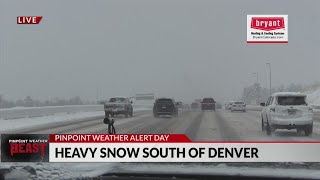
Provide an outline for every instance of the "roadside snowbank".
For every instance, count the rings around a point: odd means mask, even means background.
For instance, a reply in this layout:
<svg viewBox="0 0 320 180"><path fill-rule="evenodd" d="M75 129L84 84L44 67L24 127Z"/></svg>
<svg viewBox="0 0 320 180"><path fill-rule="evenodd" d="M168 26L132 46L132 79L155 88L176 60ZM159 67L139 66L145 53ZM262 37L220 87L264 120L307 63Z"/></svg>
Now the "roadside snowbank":
<svg viewBox="0 0 320 180"><path fill-rule="evenodd" d="M3 131L13 130L16 129L32 127L39 125L43 125L49 123L55 123L69 121L82 118L86 118L98 116L103 116L105 112L101 111L96 111L94 112L82 112L66 113L62 113L51 115L39 117L35 117L27 118L29 117L16 119L3 120L5 119L0 119L0 124L1 124L0 128L0 132Z"/></svg>
<svg viewBox="0 0 320 180"><path fill-rule="evenodd" d="M88 112L101 111L103 111L103 106L101 105L75 105L73 106L57 106L37 107L19 107L3 109L0 109L0 119L10 120L14 119L27 118L31 118L40 117L59 114L64 113Z"/></svg>
<svg viewBox="0 0 320 180"><path fill-rule="evenodd" d="M0 128L0 132L3 131L7 131L24 128L28 128L32 127L46 124L51 123L57 123L62 122L73 121L86 118L91 118L98 117L96 118L102 117L100 118L104 117L104 112L105 111L101 110L100 111L84 112L76 112L58 113L51 115L44 116L38 117L30 117L15 119L0 119L0 124L1 124ZM147 110L151 109L148 107L136 107L135 109L134 107L134 112L146 110Z"/></svg>
<svg viewBox="0 0 320 180"><path fill-rule="evenodd" d="M62 113L73 114L73 113L88 112L103 111L104 109L103 105L74 105L72 106L58 106L36 107L19 107L3 109L0 109L0 119L9 120L25 118L34 118L47 116L58 115ZM133 104L134 111L135 109L144 108L152 108L152 105L148 104Z"/></svg>
<svg viewBox="0 0 320 180"><path fill-rule="evenodd" d="M306 91L303 93L307 94L307 102L312 105L317 106L319 106L320 108L320 86Z"/></svg>

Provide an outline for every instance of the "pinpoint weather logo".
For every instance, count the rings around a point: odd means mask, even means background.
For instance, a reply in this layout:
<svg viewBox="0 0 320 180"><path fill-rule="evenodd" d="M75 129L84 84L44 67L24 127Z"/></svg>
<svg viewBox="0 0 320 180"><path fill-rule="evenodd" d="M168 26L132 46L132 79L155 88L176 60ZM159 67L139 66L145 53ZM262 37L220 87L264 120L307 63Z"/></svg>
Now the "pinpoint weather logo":
<svg viewBox="0 0 320 180"><path fill-rule="evenodd" d="M48 135L38 134L2 134L1 137L1 161L4 162L48 162L49 160L49 137Z"/></svg>

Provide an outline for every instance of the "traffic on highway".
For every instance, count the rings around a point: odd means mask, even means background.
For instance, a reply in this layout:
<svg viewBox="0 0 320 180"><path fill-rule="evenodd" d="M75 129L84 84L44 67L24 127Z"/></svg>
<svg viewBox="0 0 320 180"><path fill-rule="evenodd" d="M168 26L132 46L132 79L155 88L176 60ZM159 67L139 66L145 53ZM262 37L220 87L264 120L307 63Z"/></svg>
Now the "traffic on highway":
<svg viewBox="0 0 320 180"><path fill-rule="evenodd" d="M204 97L201 102L193 102L188 106L178 106L174 99L170 98L156 98L153 100L147 100L153 105L141 110L134 111L133 105L139 101L133 102L124 97L113 97L103 105L105 112L95 118L85 118L80 121L76 120L36 126L28 128L22 128L12 131L2 131L7 133L14 132L25 133L56 134L54 133L77 134L101 134L108 133L108 122L112 122L117 134L185 134L194 141L320 141L320 113L312 111L314 109L305 102L306 95L301 93L285 92L280 93L275 93L264 103L259 106L247 105L241 101L235 101L230 105L215 109L215 103L207 103L214 102L213 98ZM109 108L105 108L110 102L123 98L121 108L119 104L115 107L115 110L122 109L132 112L132 116L124 114L115 114L109 115ZM109 119L105 126L104 121L105 117ZM195 108L194 104L199 104Z"/></svg>
<svg viewBox="0 0 320 180"><path fill-rule="evenodd" d="M283 177L301 179L305 177L319 179L320 162L270 162L256 163L262 159L273 159L262 155L263 148L244 146L275 145L265 151L274 153L269 157L288 160L278 154L292 155L288 145L320 147L320 86L319 13L320 1L312 0L308 1L290 0L279 1L243 0L235 1L225 0L96 0L42 1L0 0L0 118L1 150L0 179L71 179L97 177L118 178L175 179L211 179L220 175L241 177L257 175L252 179ZM160 146L194 147L224 144L232 145L230 154L245 153L255 149L255 159L250 159L251 155L243 156L243 162L209 163L192 158L170 159L162 163L145 163L158 159L153 156L149 159L138 159L140 164L129 163L131 159L124 156L113 163L93 158L96 148L108 144L88 142L53 142L50 151L61 148L61 154L69 159L64 161L52 155L42 162L36 163L29 161L24 165L20 160L26 160L17 156L14 162L7 160L18 154L38 153L31 145L8 144L8 137L39 135L50 140L50 135L62 136L100 135L133 136L148 140L152 137L160 137L164 142L151 148L147 146L155 142L107 142L113 145L125 149L145 146L159 152ZM189 141L175 142L169 138L184 134ZM311 159L317 148L311 148L300 154ZM77 162L70 154L69 145L76 147L75 156L83 158ZM92 164L84 157L88 151L92 157ZM82 152L78 146L85 146ZM280 146L288 149L280 151Z"/></svg>

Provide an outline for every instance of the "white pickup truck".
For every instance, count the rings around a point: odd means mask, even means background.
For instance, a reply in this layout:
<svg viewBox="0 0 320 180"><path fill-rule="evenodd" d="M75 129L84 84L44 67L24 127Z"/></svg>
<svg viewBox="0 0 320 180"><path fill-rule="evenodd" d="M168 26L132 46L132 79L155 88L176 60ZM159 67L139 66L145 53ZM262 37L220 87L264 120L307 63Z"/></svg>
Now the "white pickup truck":
<svg viewBox="0 0 320 180"><path fill-rule="evenodd" d="M118 115L121 114L125 115L125 117L131 116L131 117L133 116L133 112L132 101L130 101L130 99L126 97L113 97L109 99L109 101L104 103L104 105L105 117L109 117L111 114L111 117L114 117L114 115Z"/></svg>

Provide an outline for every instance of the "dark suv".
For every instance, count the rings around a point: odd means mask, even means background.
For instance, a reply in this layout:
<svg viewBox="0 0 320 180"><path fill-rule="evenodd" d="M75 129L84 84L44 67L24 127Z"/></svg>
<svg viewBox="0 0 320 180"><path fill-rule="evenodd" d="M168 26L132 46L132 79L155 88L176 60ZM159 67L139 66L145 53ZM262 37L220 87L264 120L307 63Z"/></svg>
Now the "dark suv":
<svg viewBox="0 0 320 180"><path fill-rule="evenodd" d="M204 98L202 102L201 103L201 109L204 110L214 110L215 112L215 103L216 103L213 98Z"/></svg>
<svg viewBox="0 0 320 180"><path fill-rule="evenodd" d="M179 116L178 115L178 108L174 100L170 98L158 98L160 99L156 99L153 107L153 111L154 117L159 117L161 115L171 115L175 117Z"/></svg>

